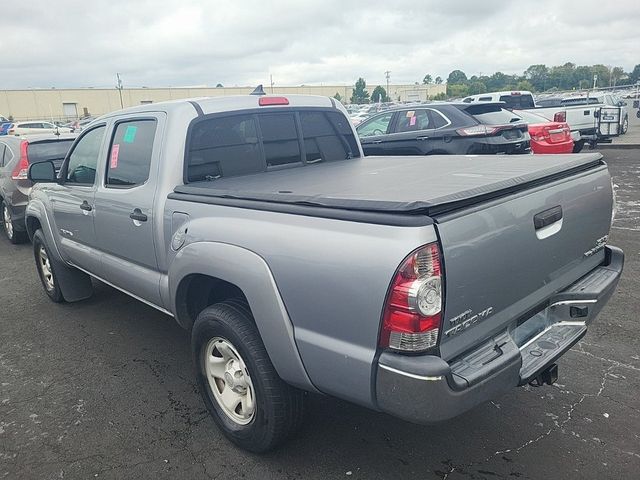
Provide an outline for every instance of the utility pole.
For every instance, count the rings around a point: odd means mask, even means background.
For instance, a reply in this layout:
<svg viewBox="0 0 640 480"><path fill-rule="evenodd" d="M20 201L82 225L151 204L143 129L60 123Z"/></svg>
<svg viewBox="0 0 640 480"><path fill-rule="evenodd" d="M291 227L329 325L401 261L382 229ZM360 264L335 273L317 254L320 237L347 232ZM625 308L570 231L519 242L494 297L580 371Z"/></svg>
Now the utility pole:
<svg viewBox="0 0 640 480"><path fill-rule="evenodd" d="M389 87L390 75L391 71L385 71L386 83L387 88L386 93L387 97L391 99L390 94Z"/></svg>
<svg viewBox="0 0 640 480"><path fill-rule="evenodd" d="M117 85L116 87L119 92L119 96L120 100L121 108L124 108L123 103L123 99L122 94L123 84L119 73L116 74L117 78Z"/></svg>
<svg viewBox="0 0 640 480"><path fill-rule="evenodd" d="M274 89L273 86L274 88L273 76L274 75L270 74L270 83L271 91L272 95L274 93Z"/></svg>

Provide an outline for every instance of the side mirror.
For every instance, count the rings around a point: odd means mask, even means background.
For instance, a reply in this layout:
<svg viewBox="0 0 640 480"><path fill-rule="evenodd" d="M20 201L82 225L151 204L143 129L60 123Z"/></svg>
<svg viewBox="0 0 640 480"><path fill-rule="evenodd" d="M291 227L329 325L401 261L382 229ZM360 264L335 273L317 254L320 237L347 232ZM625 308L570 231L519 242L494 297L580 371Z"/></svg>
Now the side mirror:
<svg viewBox="0 0 640 480"><path fill-rule="evenodd" d="M29 166L28 173L28 178L31 182L36 183L54 183L58 181L55 170L55 167L52 161L44 161L42 162L34 163Z"/></svg>

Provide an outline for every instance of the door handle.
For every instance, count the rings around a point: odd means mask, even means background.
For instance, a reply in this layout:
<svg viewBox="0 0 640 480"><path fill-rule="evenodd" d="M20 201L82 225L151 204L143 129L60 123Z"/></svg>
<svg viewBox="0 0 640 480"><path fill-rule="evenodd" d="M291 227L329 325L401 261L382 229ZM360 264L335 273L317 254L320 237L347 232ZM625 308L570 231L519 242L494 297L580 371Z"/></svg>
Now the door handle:
<svg viewBox="0 0 640 480"><path fill-rule="evenodd" d="M148 218L146 214L142 213L142 212L139 208L135 208L134 210L129 216L132 220L142 222L146 222Z"/></svg>
<svg viewBox="0 0 640 480"><path fill-rule="evenodd" d="M88 212L92 211L92 206L85 200L80 206L81 209Z"/></svg>
<svg viewBox="0 0 640 480"><path fill-rule="evenodd" d="M562 219L563 215L562 208L561 206L556 206L539 213L534 216L534 226L536 230L543 228Z"/></svg>
<svg viewBox="0 0 640 480"><path fill-rule="evenodd" d="M429 137L427 136L419 136L415 138L417 139L415 140L423 141L429 139Z"/></svg>

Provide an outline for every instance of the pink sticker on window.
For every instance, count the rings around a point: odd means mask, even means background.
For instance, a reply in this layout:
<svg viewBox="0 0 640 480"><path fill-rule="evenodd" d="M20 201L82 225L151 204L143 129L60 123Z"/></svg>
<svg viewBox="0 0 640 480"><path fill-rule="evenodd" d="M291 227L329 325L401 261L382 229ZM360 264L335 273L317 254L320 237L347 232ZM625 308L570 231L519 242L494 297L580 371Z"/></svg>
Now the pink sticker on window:
<svg viewBox="0 0 640 480"><path fill-rule="evenodd" d="M410 126L414 126L416 123L417 118L416 116L412 116L410 119Z"/></svg>
<svg viewBox="0 0 640 480"><path fill-rule="evenodd" d="M110 164L110 168L113 169L117 168L118 163L119 149L119 144L114 144L112 147L111 153Z"/></svg>

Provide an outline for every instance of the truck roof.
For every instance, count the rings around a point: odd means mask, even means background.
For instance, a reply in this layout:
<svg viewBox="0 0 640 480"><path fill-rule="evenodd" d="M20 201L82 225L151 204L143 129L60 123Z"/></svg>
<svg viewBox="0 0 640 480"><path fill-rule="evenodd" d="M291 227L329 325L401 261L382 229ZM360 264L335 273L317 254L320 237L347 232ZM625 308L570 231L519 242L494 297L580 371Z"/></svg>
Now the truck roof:
<svg viewBox="0 0 640 480"><path fill-rule="evenodd" d="M124 114L162 111L169 113L187 109L200 114L206 114L260 108L259 98L287 98L288 104L281 107L333 107L345 110L341 103L329 97L312 95L286 94L274 94L272 95L242 95L218 97L198 97L186 99L180 99L136 106L109 113L99 118L107 118ZM278 105L270 105L269 108L278 108Z"/></svg>

